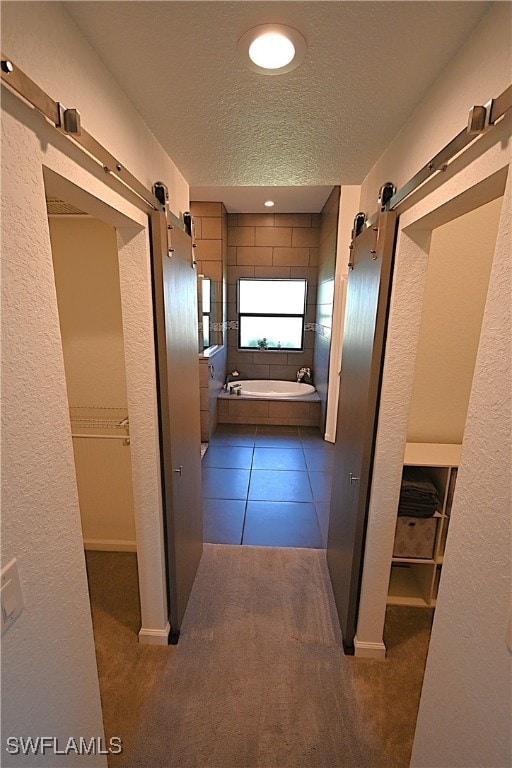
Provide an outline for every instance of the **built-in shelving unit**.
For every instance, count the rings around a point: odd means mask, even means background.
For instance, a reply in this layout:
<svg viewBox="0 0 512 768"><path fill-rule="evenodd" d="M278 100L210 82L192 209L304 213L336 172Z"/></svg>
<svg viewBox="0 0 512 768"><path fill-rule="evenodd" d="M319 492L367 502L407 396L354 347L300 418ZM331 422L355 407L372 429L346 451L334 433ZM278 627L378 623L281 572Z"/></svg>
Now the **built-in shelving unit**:
<svg viewBox="0 0 512 768"><path fill-rule="evenodd" d="M387 604L426 607L435 606L449 527L452 503L460 456L461 446L453 444L407 443L404 459L404 466L420 466L429 476L436 488L441 502L439 511L429 521L429 525L435 527L435 531L431 557L392 557Z"/></svg>

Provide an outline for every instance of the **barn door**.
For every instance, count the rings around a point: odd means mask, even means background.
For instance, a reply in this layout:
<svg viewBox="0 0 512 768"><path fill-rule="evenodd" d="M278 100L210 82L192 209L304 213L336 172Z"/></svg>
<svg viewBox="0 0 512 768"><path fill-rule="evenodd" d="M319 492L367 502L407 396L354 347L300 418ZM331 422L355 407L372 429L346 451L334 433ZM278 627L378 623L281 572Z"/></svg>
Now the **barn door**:
<svg viewBox="0 0 512 768"><path fill-rule="evenodd" d="M197 274L192 265L192 245L190 236L181 228L181 223L177 220L168 228L168 215L155 211L151 216L151 242L157 363L159 416L165 537L169 606L171 629L171 642L177 641L189 596L202 552L203 535L202 522L200 438L200 420L197 301Z"/></svg>
<svg viewBox="0 0 512 768"><path fill-rule="evenodd" d="M346 653L353 653L358 609L374 447L391 279L396 222L396 214L390 211L381 214L373 227L369 227L355 238L348 281L343 344L337 430L327 552L327 559Z"/></svg>

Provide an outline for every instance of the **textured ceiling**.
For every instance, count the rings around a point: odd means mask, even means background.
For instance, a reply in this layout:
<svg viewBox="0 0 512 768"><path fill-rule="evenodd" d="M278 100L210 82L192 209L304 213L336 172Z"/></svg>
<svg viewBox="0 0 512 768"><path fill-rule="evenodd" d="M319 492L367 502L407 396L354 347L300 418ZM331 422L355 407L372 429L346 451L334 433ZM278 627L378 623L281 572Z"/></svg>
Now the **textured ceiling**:
<svg viewBox="0 0 512 768"><path fill-rule="evenodd" d="M62 3L192 187L192 197L196 187L313 186L359 183L489 7L489 2L374 2L370 1L324 2L181 1L79 2ZM247 29L265 22L285 23L298 29L308 41L305 61L293 71L279 76L263 76L244 67L237 55L237 41Z"/></svg>

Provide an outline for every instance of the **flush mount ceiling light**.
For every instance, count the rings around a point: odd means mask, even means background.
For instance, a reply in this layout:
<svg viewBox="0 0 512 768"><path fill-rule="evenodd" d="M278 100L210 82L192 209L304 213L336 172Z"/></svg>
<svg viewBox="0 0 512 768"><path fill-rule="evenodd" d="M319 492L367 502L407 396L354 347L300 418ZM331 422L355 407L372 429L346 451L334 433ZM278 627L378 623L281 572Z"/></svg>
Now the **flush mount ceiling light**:
<svg viewBox="0 0 512 768"><path fill-rule="evenodd" d="M268 200L264 202L264 206L269 207L273 207L275 205L274 201L270 200Z"/></svg>
<svg viewBox="0 0 512 768"><path fill-rule="evenodd" d="M241 37L238 44L238 51L245 65L251 69L262 74L273 75L289 72L300 64L304 58L306 50L306 42L303 36L296 30L284 25L274 24L266 24L252 28Z"/></svg>

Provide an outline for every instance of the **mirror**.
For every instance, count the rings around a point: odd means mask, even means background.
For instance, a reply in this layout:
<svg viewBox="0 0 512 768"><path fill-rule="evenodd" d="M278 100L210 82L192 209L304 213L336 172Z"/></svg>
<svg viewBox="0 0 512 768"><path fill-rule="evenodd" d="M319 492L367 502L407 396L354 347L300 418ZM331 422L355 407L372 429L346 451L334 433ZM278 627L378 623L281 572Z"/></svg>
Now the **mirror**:
<svg viewBox="0 0 512 768"><path fill-rule="evenodd" d="M200 274L198 277L198 302L199 352L201 353L209 347L222 344L222 284L207 277Z"/></svg>

